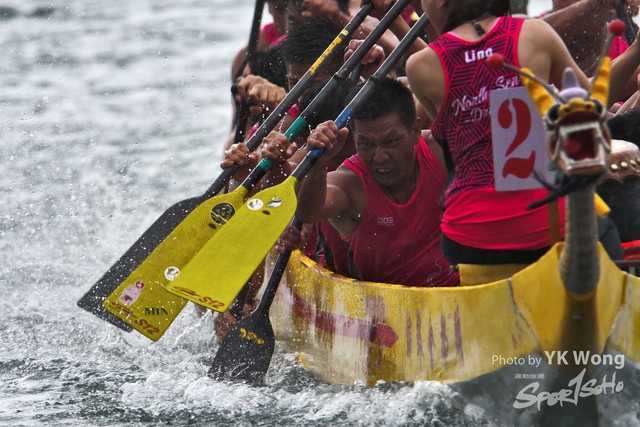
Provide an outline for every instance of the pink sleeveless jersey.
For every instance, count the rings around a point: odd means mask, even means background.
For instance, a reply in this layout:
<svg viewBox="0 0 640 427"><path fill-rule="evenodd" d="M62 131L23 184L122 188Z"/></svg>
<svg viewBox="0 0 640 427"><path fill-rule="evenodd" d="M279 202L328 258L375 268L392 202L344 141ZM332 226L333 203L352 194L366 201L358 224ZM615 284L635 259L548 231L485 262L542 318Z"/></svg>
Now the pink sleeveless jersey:
<svg viewBox="0 0 640 427"><path fill-rule="evenodd" d="M458 273L449 273L450 265L443 256L440 249L440 216L441 208L439 200L446 177L446 172L428 148L423 139L415 147L420 169L420 176L414 193L406 203L398 204L388 197L379 186L364 163L356 155L346 160L344 164L359 175L366 192L366 206L361 222L354 232L344 239L350 243L349 249L353 254L353 261L361 279L369 281L427 287L456 285L459 281Z"/></svg>
<svg viewBox="0 0 640 427"><path fill-rule="evenodd" d="M527 210L528 204L546 197L546 190L541 189L504 192L495 191L491 127L491 119L489 113L489 95L492 90L523 86L516 73L505 69L495 70L488 66L486 59L493 53L500 53L508 63L520 68L517 49L518 41L523 19L508 17L500 17L489 32L482 39L472 42L464 40L453 33L446 33L429 46L437 53L444 72L446 90L441 108L431 128L435 137L448 145L455 167L455 177L447 190L442 230L452 240L465 245L484 249L529 250L541 248L549 245L548 213L545 206L532 210Z"/></svg>
<svg viewBox="0 0 640 427"><path fill-rule="evenodd" d="M271 45L277 45L286 38L286 34L280 34L276 27L275 23L271 22L263 26L262 30L266 38Z"/></svg>

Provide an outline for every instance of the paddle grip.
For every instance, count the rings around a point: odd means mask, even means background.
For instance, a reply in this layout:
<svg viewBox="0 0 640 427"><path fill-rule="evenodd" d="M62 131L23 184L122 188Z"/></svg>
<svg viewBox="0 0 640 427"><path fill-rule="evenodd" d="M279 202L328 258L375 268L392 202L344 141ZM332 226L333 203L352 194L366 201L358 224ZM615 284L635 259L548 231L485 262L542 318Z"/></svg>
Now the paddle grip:
<svg viewBox="0 0 640 427"><path fill-rule="evenodd" d="M353 117L354 113L354 110L348 106L347 106L334 121L339 130L340 129L347 127L349 123Z"/></svg>
<svg viewBox="0 0 640 427"><path fill-rule="evenodd" d="M250 191L265 174L272 168L275 163L275 161L269 158L263 157L257 166L241 184ZM306 120L299 116L289 128L284 135L291 142L300 132L308 126Z"/></svg>
<svg viewBox="0 0 640 427"><path fill-rule="evenodd" d="M334 122L339 129L346 127L353 116L353 110L347 107L339 115ZM310 150L306 157L309 158L310 167L318 161L326 151L324 148L315 148ZM307 173L305 172L303 175Z"/></svg>
<svg viewBox="0 0 640 427"><path fill-rule="evenodd" d="M308 123L304 116L300 115L294 122L287 130L284 135L289 141L293 141L303 130L308 128Z"/></svg>

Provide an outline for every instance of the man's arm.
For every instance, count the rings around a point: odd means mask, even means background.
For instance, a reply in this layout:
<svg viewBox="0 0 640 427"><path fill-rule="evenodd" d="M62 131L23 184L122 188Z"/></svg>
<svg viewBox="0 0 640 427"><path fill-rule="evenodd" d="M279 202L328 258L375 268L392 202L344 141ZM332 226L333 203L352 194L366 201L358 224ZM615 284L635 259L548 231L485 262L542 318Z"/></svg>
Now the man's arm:
<svg viewBox="0 0 640 427"><path fill-rule="evenodd" d="M349 207L349 200L347 195L348 189L343 188L340 177L343 171L339 172L336 180L333 172L329 181L327 171L329 160L335 153L339 152L345 142L348 133L347 129L340 131L332 120L318 125L311 133L307 141L307 149L325 149L324 153L297 186L298 204L297 216L301 221L312 223L323 221L338 215Z"/></svg>
<svg viewBox="0 0 640 427"><path fill-rule="evenodd" d="M637 79L640 63L640 42L636 37L636 41L622 54L612 61L611 70L611 74L609 92L609 106L620 100L625 99L637 91Z"/></svg>
<svg viewBox="0 0 640 427"><path fill-rule="evenodd" d="M566 3L554 8L554 12L547 14L541 18L552 26L560 36L566 45L571 55L578 65L586 74L590 75L594 72L593 68L603 48L607 30L606 24L615 16L612 8L607 1L591 0L581 0L562 8Z"/></svg>
<svg viewBox="0 0 640 427"><path fill-rule="evenodd" d="M339 233L346 237L359 225L359 218L353 202L353 194L363 187L355 173L342 164L335 172L327 173L328 160L341 150L348 135L347 129L338 130L336 125L331 120L318 126L311 134L307 141L308 149L321 148L326 149L325 153L297 186L298 203L297 216L299 220L308 223L314 223L329 219Z"/></svg>

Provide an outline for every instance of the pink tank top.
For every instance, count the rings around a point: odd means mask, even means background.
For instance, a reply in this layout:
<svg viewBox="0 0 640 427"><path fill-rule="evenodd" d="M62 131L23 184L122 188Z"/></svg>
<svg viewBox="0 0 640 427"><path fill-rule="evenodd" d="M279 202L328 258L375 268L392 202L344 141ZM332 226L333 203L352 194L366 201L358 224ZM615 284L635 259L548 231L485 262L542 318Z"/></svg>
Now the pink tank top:
<svg viewBox="0 0 640 427"><path fill-rule="evenodd" d="M549 246L549 235L548 214L545 206L532 210L526 209L530 202L546 197L546 190L524 190L498 193L495 189L492 147L491 120L489 113L489 95L492 90L523 86L516 73L505 69L495 70L488 66L486 59L493 53L499 53L513 66L520 67L517 48L520 32L524 19L501 16L483 38L473 42L465 41L453 33L446 33L429 45L438 55L444 72L446 90L441 108L431 128L435 137L448 145L455 167L455 177L447 190L442 230L452 240L468 246L486 249L519 250L530 250ZM562 224L565 209L561 209Z"/></svg>
<svg viewBox="0 0 640 427"><path fill-rule="evenodd" d="M449 272L450 264L446 261L440 250L440 217L441 207L439 201L446 176L446 172L428 148L425 142L422 138L415 148L420 170L420 176L414 193L406 203L398 204L388 197L379 186L364 163L356 155L346 160L344 164L359 175L366 192L366 206L361 222L354 232L344 239L349 242L354 264L360 279L368 281L426 287L443 286L453 286L459 282L458 274Z"/></svg>
<svg viewBox="0 0 640 427"><path fill-rule="evenodd" d="M627 41L621 36L618 36L613 39L611 48L609 54L611 60L615 59L627 50L629 46Z"/></svg>
<svg viewBox="0 0 640 427"><path fill-rule="evenodd" d="M286 34L280 34L276 27L275 23L271 22L263 26L263 32L266 38L270 43L272 45L277 45L286 38Z"/></svg>

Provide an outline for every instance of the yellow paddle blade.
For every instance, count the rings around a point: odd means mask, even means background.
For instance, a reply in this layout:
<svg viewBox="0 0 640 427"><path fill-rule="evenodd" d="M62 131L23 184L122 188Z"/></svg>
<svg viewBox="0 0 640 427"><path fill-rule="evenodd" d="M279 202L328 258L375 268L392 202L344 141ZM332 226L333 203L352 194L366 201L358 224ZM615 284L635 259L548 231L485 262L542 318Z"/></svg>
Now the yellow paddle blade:
<svg viewBox="0 0 640 427"><path fill-rule="evenodd" d="M210 198L194 209L153 251L115 290L103 303L106 309L144 335L154 341L160 338L188 301L166 291L165 287L188 262L226 222L242 204L248 191L243 186L235 191Z"/></svg>
<svg viewBox="0 0 640 427"><path fill-rule="evenodd" d="M214 236L185 267L178 277L166 286L168 291L213 310L222 312L226 310L273 246L294 215L297 205L297 200L294 188L298 181L291 175L287 180L276 186L261 191L238 210L231 221Z"/></svg>

